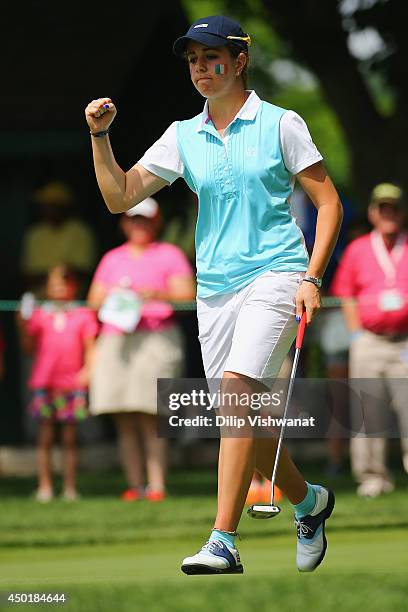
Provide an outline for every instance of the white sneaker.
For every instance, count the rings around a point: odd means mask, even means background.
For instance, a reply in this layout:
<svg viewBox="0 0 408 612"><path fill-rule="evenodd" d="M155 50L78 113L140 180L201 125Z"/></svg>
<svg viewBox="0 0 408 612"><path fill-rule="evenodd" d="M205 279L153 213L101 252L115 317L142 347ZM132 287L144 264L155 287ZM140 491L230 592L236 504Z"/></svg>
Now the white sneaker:
<svg viewBox="0 0 408 612"><path fill-rule="evenodd" d="M41 503L46 503L50 502L53 498L53 492L48 490L45 490L37 489L34 494L35 500Z"/></svg>
<svg viewBox="0 0 408 612"><path fill-rule="evenodd" d="M186 557L182 563L181 569L184 573L189 575L206 574L226 574L243 573L243 567L241 563L239 554L237 548L231 548L223 542L219 540L208 542L207 541L198 553L190 557Z"/></svg>
<svg viewBox="0 0 408 612"><path fill-rule="evenodd" d="M357 491L357 495L361 497L375 498L385 493L390 493L394 490L394 486L391 481L376 477L370 477L365 480L358 486Z"/></svg>
<svg viewBox="0 0 408 612"><path fill-rule="evenodd" d="M61 495L61 498L63 501L70 502L78 501L81 497L79 493L77 491L73 490L64 490Z"/></svg>
<svg viewBox="0 0 408 612"><path fill-rule="evenodd" d="M395 488L394 483L388 480L384 480L382 484L382 492L386 494L388 494L394 491Z"/></svg>
<svg viewBox="0 0 408 612"><path fill-rule="evenodd" d="M333 510L335 502L335 498L333 492L320 486L315 486L316 500L315 506L311 513L299 519L294 518L297 529L297 567L300 572L310 572L315 570L322 561L325 555L327 547L327 541L325 535L325 522L330 516Z"/></svg>

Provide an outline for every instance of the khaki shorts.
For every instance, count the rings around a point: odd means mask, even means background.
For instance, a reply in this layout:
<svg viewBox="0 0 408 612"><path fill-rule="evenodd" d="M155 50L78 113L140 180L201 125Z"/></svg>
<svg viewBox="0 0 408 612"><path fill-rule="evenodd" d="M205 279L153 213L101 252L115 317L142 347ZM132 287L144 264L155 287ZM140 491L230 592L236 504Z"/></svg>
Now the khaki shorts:
<svg viewBox="0 0 408 612"><path fill-rule="evenodd" d="M182 335L179 329L175 326L162 331L137 331L132 334L115 335L103 334L97 340L95 359L90 384L90 401L89 410L93 415L123 412L142 412L156 415L157 409L157 378L173 378L181 375L183 362L183 346Z"/></svg>

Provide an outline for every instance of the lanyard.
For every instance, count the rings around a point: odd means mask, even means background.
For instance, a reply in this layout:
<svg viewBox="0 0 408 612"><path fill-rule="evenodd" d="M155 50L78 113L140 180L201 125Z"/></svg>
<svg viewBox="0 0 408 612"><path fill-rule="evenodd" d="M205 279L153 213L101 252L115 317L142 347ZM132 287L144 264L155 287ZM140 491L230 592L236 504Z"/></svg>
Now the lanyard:
<svg viewBox="0 0 408 612"><path fill-rule="evenodd" d="M389 286L395 286L396 282L397 270L396 268L402 256L407 238L407 234L405 232L401 232L398 236L397 240L392 250L388 251L385 245L382 237L379 232L373 230L371 233L371 243L375 257L385 276L386 284Z"/></svg>

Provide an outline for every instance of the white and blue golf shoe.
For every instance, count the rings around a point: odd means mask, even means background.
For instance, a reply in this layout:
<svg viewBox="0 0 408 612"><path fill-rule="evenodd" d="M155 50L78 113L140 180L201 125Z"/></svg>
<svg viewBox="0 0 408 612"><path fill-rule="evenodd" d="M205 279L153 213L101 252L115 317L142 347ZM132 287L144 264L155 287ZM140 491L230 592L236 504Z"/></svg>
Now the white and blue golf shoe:
<svg viewBox="0 0 408 612"><path fill-rule="evenodd" d="M198 553L190 557L186 557L182 563L181 569L184 573L189 575L208 574L243 574L243 567L241 563L239 554L237 548L231 548L223 542L218 540L205 543Z"/></svg>
<svg viewBox="0 0 408 612"><path fill-rule="evenodd" d="M295 524L297 528L297 567L300 572L312 572L318 567L324 558L327 547L327 542L325 534L325 521L331 516L335 503L335 498L333 492L320 486L315 486L316 500L315 506L311 513L298 519L295 516Z"/></svg>

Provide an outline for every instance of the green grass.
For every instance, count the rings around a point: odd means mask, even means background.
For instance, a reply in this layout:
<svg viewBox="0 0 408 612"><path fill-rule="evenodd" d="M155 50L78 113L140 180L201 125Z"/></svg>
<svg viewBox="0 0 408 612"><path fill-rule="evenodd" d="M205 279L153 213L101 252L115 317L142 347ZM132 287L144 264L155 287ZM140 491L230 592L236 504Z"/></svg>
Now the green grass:
<svg viewBox="0 0 408 612"><path fill-rule="evenodd" d="M406 477L400 474L396 493L375 501L358 500L349 478L341 479L334 485L337 496L336 510L328 525L329 548L325 562L314 575L298 575L294 565L295 536L290 506L284 502L281 515L275 520L258 522L243 516L240 529L243 538L239 546L245 569L244 576L186 577L179 570L180 560L197 549L207 535L214 514L215 502L215 476L208 472L179 472L172 475L169 486L172 497L160 504L141 502L126 504L116 498L123 485L120 475L81 475L80 487L86 497L78 503L68 504L58 500L42 506L29 498L35 483L29 479L3 479L0 483L1 508L0 521L0 593L11 591L66 592L70 598L65 606L34 606L36 610L65 609L71 611L172 611L231 610L235 612L273 610L297 612L297 610L382 612L405 609L408 593L408 501ZM310 480L319 480L318 474L306 474ZM17 606L5 606L3 595L3 609L11 609Z"/></svg>

